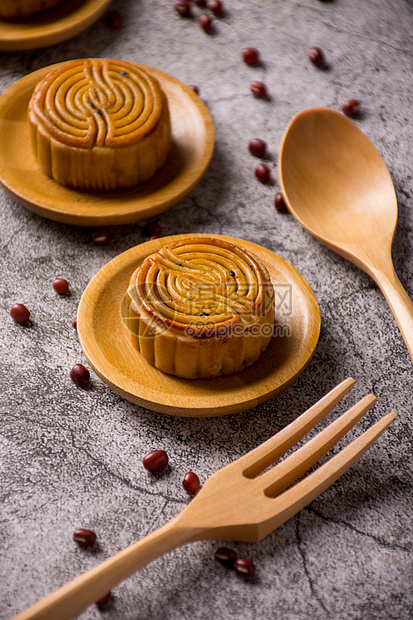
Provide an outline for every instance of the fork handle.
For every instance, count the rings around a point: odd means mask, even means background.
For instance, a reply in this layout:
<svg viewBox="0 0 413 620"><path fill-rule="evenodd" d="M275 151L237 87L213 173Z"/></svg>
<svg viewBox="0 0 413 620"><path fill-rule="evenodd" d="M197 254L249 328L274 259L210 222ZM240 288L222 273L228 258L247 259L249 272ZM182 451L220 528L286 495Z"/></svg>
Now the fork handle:
<svg viewBox="0 0 413 620"><path fill-rule="evenodd" d="M13 620L68 620L75 617L91 604L101 599L115 586L155 559L172 550L186 543L196 539L197 529L180 525L180 517L182 513L162 527L86 572L60 588L42 600L16 616Z"/></svg>

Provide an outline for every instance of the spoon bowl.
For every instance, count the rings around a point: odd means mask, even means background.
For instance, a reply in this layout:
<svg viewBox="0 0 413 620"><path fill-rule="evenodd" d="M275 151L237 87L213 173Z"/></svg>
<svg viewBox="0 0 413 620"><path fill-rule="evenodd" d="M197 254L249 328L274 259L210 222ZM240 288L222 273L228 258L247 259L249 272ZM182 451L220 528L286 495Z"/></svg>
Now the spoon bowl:
<svg viewBox="0 0 413 620"><path fill-rule="evenodd" d="M327 108L315 107L302 111L293 118L287 127L281 145L279 170L282 193L291 213L310 233L326 245L358 266L373 278L384 294L396 319L412 358L413 354L413 305L394 271L391 255L391 249L397 221L397 201L392 180L386 166L377 150L361 130L349 119L340 113Z"/></svg>

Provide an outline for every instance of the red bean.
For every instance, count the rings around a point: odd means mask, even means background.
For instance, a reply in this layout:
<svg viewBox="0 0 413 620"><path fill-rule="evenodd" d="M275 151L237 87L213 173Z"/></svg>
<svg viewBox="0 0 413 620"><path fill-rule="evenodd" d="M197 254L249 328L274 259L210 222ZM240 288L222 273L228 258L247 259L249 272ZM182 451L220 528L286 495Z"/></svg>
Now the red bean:
<svg viewBox="0 0 413 620"><path fill-rule="evenodd" d="M63 278L56 278L53 282L52 284L53 288L58 294L63 294L61 295L68 293L69 287L68 281Z"/></svg>
<svg viewBox="0 0 413 620"><path fill-rule="evenodd" d="M90 373L82 364L78 363L73 366L70 372L70 377L73 382L79 387L85 387L89 383L90 379Z"/></svg>
<svg viewBox="0 0 413 620"><path fill-rule="evenodd" d="M13 320L17 323L22 324L26 323L29 319L30 315L30 311L24 305L20 303L16 303L11 307L10 311L10 315Z"/></svg>
<svg viewBox="0 0 413 620"><path fill-rule="evenodd" d="M108 593L98 601L97 600L96 605L100 608L102 608L106 606L109 601L111 597L111 592Z"/></svg>
<svg viewBox="0 0 413 620"><path fill-rule="evenodd" d="M224 6L222 0L208 0L207 5L208 9L215 15L218 17L223 15L224 10Z"/></svg>
<svg viewBox="0 0 413 620"><path fill-rule="evenodd" d="M221 563L228 568L232 568L237 558L237 555L234 550L226 547L221 547L215 551L215 558Z"/></svg>
<svg viewBox="0 0 413 620"><path fill-rule="evenodd" d="M154 235L160 236L159 235L161 234L162 230L160 225L158 222L154 221L155 222L150 222L146 224L143 228L143 232L145 236L150 237Z"/></svg>
<svg viewBox="0 0 413 620"><path fill-rule="evenodd" d="M198 476L194 472L190 471L184 475L182 482L183 487L188 493L192 494L196 494L198 491L200 486L200 482Z"/></svg>
<svg viewBox="0 0 413 620"><path fill-rule="evenodd" d="M255 177L263 183L268 183L268 182L270 178L270 171L269 167L265 164L261 163L256 166L255 171Z"/></svg>
<svg viewBox="0 0 413 620"><path fill-rule="evenodd" d="M212 20L209 14L207 13L203 13L198 17L198 21L202 29L206 32L210 32L212 25Z"/></svg>
<svg viewBox="0 0 413 620"><path fill-rule="evenodd" d="M102 228L97 230L92 233L92 240L95 245L103 246L109 244L110 242L112 237L110 228Z"/></svg>
<svg viewBox="0 0 413 620"><path fill-rule="evenodd" d="M182 17L187 17L191 16L191 5L189 1L187 0L177 0L173 5L177 13Z"/></svg>
<svg viewBox="0 0 413 620"><path fill-rule="evenodd" d="M143 465L147 470L151 472L155 472L163 468L167 465L169 460L167 453L163 450L153 450L144 457L142 461Z"/></svg>
<svg viewBox="0 0 413 620"><path fill-rule="evenodd" d="M121 27L123 22L122 15L118 10L110 10L107 16L107 24L110 28L115 29L117 29Z"/></svg>
<svg viewBox="0 0 413 620"><path fill-rule="evenodd" d="M255 573L255 566L253 562L245 558L237 558L234 563L234 568L237 574L243 577L252 577Z"/></svg>
<svg viewBox="0 0 413 620"><path fill-rule="evenodd" d="M266 147L267 145L265 141L259 138L255 138L250 141L248 146L251 153L252 154L257 157L264 157L266 152Z"/></svg>
<svg viewBox="0 0 413 620"><path fill-rule="evenodd" d="M352 98L344 102L341 107L343 113L350 117L355 117L359 116L360 112L360 101L356 99Z"/></svg>
<svg viewBox="0 0 413 620"><path fill-rule="evenodd" d="M324 53L321 48L314 46L308 51L308 57L311 62L318 68L325 68L326 66L326 61Z"/></svg>
<svg viewBox="0 0 413 620"><path fill-rule="evenodd" d="M193 0L194 3L201 7L205 6L206 4L206 0Z"/></svg>
<svg viewBox="0 0 413 620"><path fill-rule="evenodd" d="M188 85L188 89L189 88L195 92L195 93L199 95L200 92L198 86L194 85Z"/></svg>
<svg viewBox="0 0 413 620"><path fill-rule="evenodd" d="M267 88L265 84L263 82L259 81L252 81L250 85L250 89L253 95L257 98L266 98L267 96Z"/></svg>
<svg viewBox="0 0 413 620"><path fill-rule="evenodd" d="M260 56L258 50L255 48L251 47L247 47L242 50L242 58L245 63L251 66L254 66L260 63Z"/></svg>
<svg viewBox="0 0 413 620"><path fill-rule="evenodd" d="M93 531L83 528L77 528L73 533L73 540L79 544L79 546L86 548L91 546L95 543L96 539L96 535Z"/></svg>
<svg viewBox="0 0 413 620"><path fill-rule="evenodd" d="M286 203L285 203L283 194L279 191L275 196L274 202L276 209L280 212L287 212L288 210Z"/></svg>
<svg viewBox="0 0 413 620"><path fill-rule="evenodd" d="M74 317L72 320L72 327L75 329L77 329L77 317Z"/></svg>

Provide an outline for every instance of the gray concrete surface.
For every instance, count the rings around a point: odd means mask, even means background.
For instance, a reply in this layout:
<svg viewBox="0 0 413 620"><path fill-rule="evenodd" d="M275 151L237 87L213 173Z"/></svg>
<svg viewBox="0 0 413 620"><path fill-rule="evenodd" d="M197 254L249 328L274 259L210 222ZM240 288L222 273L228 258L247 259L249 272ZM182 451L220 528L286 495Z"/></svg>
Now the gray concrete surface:
<svg viewBox="0 0 413 620"><path fill-rule="evenodd" d="M272 203L277 187L277 152L286 123L299 110L317 104L337 109L349 96L361 99L364 115L357 123L379 149L392 175L399 202L399 220L393 248L395 267L409 295L413 297L413 85L413 4L405 0L334 0L263 0L257 3L226 0L226 17L216 21L215 33L207 36L193 20L182 20L174 13L169 0L115 0L110 8L122 10L124 27L110 31L104 18L75 39L38 51L0 54L0 93L25 74L57 61L86 56L118 57L158 67L186 83L197 84L216 124L216 149L206 176L189 197L157 218L164 234L221 232L262 244L293 264L306 278L317 296L323 321L319 343L310 364L298 380L278 397L252 410L220 418L192 419L169 417L134 406L111 391L93 372L89 389L77 389L69 379L69 370L76 361L86 363L71 323L82 292L95 273L111 258L144 240L140 224L114 227L112 244L102 248L91 244L90 231L45 220L22 208L1 190L1 392L0 617L7 619L77 575L165 523L189 502L180 482L185 471L195 470L203 483L211 473L271 436L346 376L355 376L357 384L336 411L340 412L371 390L379 401L350 435L350 439L393 408L399 413L389 431L336 484L259 544L230 543L237 553L254 560L258 572L249 582L216 564L213 555L220 542L200 542L171 552L116 588L106 611L91 607L80 616L85 620L161 620L231 618L407 620L412 617L412 422L413 363L381 293L369 277L312 239L290 215L276 212ZM266 187L254 178L255 159L247 152L248 139L258 136L268 140L274 184ZM170 470L152 477L141 467L142 456L152 448L164 448L170 455ZM79 550L71 540L72 530L80 525L96 530L99 545L91 551ZM24 302L33 313L29 326L14 325L8 313L14 302ZM328 71L317 71L306 58L311 45L322 47L331 65ZM256 45L265 63L253 69L239 60L242 47ZM251 79L264 79L272 96L270 101L256 101L248 91ZM56 275L68 278L72 294L59 298L50 287Z"/></svg>

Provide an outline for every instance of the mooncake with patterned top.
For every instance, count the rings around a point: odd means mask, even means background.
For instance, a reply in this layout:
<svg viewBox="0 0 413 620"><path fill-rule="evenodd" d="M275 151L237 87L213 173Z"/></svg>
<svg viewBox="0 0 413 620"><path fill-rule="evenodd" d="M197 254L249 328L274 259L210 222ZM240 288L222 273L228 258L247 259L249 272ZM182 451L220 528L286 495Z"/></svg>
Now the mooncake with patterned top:
<svg viewBox="0 0 413 620"><path fill-rule="evenodd" d="M172 143L170 115L167 98L156 78L137 64L115 59L80 59L65 63L50 73L36 86L29 104L29 121L34 149L38 163L44 172L62 185L83 190L113 190L130 187L148 181L165 162Z"/></svg>
<svg viewBox="0 0 413 620"><path fill-rule="evenodd" d="M163 372L187 379L208 379L239 372L256 362L268 345L272 337L275 314L274 291L268 271L258 258L240 246L217 237L196 237L167 243L157 252L147 257L131 276L127 293L128 299L127 323L134 343L146 360Z"/></svg>

